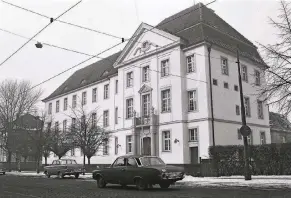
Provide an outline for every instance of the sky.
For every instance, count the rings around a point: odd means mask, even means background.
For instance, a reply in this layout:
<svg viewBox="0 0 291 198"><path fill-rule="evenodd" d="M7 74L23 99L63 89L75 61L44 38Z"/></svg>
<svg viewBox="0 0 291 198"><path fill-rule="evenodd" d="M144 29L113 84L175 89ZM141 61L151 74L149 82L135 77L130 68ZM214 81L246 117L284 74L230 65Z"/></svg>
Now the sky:
<svg viewBox="0 0 291 198"><path fill-rule="evenodd" d="M156 25L165 18L170 16L197 3L201 2L207 5L211 0L97 0L83 0L81 3L60 18L61 20L79 25L114 35L118 37L130 38L142 21L151 25ZM88 56L46 46L41 49L35 47L36 41L31 41L10 59L0 66L0 81L8 79L30 80L33 86L87 59ZM266 44L274 43L276 39L275 31L269 23L269 17L276 18L278 14L279 2L275 0L218 0L207 7L212 9L222 18L243 35L255 44L259 43ZM121 40L94 32L71 26L57 22L53 22L35 38L38 41L47 43L79 51L88 54L95 55L104 50L122 41ZM16 33L25 37L31 37L44 27L49 23L49 19L42 17L6 4L0 1L0 28ZM54 18L79 1L77 0L6 0L6 1ZM0 31L0 63L8 57L28 40ZM99 60L95 58L39 86L44 90L41 100L49 95L71 75L77 70ZM99 56L105 57L122 49L124 45L121 45ZM40 102L38 104L39 108L44 108L44 103Z"/></svg>

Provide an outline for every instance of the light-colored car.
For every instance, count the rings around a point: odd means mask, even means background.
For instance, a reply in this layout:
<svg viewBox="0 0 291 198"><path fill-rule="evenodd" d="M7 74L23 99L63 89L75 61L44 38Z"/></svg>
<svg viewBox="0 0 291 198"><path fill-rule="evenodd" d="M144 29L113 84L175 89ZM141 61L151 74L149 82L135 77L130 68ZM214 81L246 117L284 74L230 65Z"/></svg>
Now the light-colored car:
<svg viewBox="0 0 291 198"><path fill-rule="evenodd" d="M6 175L5 174L6 171L3 163L0 163L0 174Z"/></svg>
<svg viewBox="0 0 291 198"><path fill-rule="evenodd" d="M69 175L74 175L76 179L80 176L78 175L85 173L85 169L82 164L77 164L77 162L75 160L71 159L61 159L57 160L54 160L51 165L47 166L44 167L44 173L49 179L51 175L56 175L60 178L64 178L64 176Z"/></svg>

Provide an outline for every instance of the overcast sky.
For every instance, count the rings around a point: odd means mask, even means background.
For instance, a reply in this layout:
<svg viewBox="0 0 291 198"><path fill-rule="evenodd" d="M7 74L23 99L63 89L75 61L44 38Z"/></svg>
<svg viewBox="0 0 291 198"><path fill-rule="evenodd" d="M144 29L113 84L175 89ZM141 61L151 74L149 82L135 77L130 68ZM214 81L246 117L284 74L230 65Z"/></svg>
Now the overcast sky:
<svg viewBox="0 0 291 198"><path fill-rule="evenodd" d="M194 4L194 0L84 0L80 4L62 17L59 19L69 22L105 32L121 37L129 38L134 32L142 21L151 25L155 25L165 18ZM46 46L41 49L35 48L35 42L30 42L18 53L0 67L0 81L8 78L13 79L25 79L30 80L33 84L37 84L66 69L88 58L88 56L78 54ZM276 17L278 13L279 1L271 0L218 0L210 5L209 5L217 14L247 38L254 43L259 42L264 44L273 43L277 37L274 34L274 30L269 24L268 17ZM55 22L37 36L37 40L86 53L94 55L103 50L121 41L115 38L110 37L56 22ZM48 19L38 16L3 3L0 0L0 28L2 28L27 37L31 37L49 23ZM7 0L7 1L18 5L55 18L79 0ZM0 31L0 62L2 62L27 40ZM51 93L75 71L99 59L94 59L90 62L88 62L42 85L44 92L42 99L46 97ZM100 56L104 57L122 49L121 45ZM210 0L196 0L195 3L201 2L205 4ZM40 107L44 104L39 103Z"/></svg>

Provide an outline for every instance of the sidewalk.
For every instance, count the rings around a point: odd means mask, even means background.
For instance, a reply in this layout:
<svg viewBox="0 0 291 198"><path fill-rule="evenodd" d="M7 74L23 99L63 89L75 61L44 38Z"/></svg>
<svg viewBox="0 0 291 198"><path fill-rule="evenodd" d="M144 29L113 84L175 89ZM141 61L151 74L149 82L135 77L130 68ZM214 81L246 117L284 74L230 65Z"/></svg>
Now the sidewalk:
<svg viewBox="0 0 291 198"><path fill-rule="evenodd" d="M22 176L38 177L46 177L44 173L42 172L39 173L39 174L34 171L24 171L20 172L16 171L11 171L13 172L6 172L6 175ZM91 179L92 177L92 173L85 173L85 175L81 174L80 173L79 178L86 179Z"/></svg>

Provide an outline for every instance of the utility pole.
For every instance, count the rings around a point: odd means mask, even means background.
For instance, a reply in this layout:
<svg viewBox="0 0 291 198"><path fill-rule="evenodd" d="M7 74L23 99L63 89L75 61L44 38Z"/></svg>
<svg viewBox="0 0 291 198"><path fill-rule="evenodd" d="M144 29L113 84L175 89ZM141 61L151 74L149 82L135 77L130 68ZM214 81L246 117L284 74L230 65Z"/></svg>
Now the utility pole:
<svg viewBox="0 0 291 198"><path fill-rule="evenodd" d="M240 64L239 55L239 49L237 46L237 62L236 62L238 66L238 75L240 94L241 108L241 112L242 126L240 129L240 133L242 134L244 143L244 172L245 180L251 180L251 176L249 166L249 158L248 145L248 141L247 136L249 136L251 132L251 130L249 126L247 126L246 119L244 101L242 84Z"/></svg>

